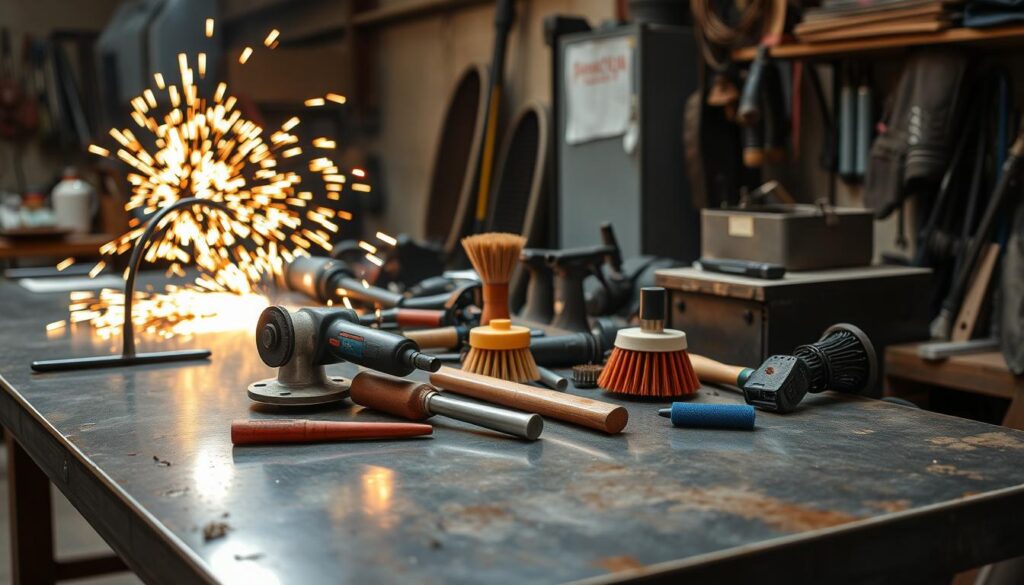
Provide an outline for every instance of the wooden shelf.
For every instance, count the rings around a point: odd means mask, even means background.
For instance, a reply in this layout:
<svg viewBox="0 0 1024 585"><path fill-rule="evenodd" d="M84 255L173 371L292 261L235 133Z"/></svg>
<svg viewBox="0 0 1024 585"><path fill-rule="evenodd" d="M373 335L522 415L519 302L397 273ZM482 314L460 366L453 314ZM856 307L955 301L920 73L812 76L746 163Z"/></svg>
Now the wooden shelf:
<svg viewBox="0 0 1024 585"><path fill-rule="evenodd" d="M779 45L771 48L770 52L773 57L784 59L820 59L850 56L877 51L900 49L917 46L963 44L968 45L991 44L1014 42L1024 42L1024 25L981 29L963 28L956 28L936 33L898 35L822 43L795 43ZM756 47L747 47L733 51L733 60L738 61L751 61L756 53Z"/></svg>

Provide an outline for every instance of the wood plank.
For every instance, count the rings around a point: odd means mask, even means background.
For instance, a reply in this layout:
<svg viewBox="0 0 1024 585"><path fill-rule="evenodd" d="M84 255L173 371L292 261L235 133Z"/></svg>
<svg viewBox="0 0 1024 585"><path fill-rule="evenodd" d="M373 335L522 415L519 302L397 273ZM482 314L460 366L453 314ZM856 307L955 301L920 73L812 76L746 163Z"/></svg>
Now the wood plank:
<svg viewBox="0 0 1024 585"><path fill-rule="evenodd" d="M88 235L69 235L65 239L55 240L16 241L0 238L0 259L52 257L87 256L100 256L99 248L113 238L106 234L90 234Z"/></svg>
<svg viewBox="0 0 1024 585"><path fill-rule="evenodd" d="M951 335L951 341L966 341L972 338L980 313L988 295L989 286L1000 250L999 244L991 243L985 250L972 276L970 285L961 307Z"/></svg>
<svg viewBox="0 0 1024 585"><path fill-rule="evenodd" d="M903 344L888 347L885 353L885 370L887 378L901 378L927 384L1004 398L1014 399L1018 394L1024 394L1024 377L1013 376L1009 371L1000 352L990 352L954 357L938 362L932 362L921 359L916 352L917 344Z"/></svg>
<svg viewBox="0 0 1024 585"><path fill-rule="evenodd" d="M957 28L935 33L900 35L824 43L792 43L778 45L770 49L770 54L774 57L782 59L813 59L855 55L877 51L896 50L917 46L955 44L986 44L1002 42L1024 42L1024 24L986 29ZM756 53L756 47L746 47L734 51L732 56L735 61L751 61Z"/></svg>

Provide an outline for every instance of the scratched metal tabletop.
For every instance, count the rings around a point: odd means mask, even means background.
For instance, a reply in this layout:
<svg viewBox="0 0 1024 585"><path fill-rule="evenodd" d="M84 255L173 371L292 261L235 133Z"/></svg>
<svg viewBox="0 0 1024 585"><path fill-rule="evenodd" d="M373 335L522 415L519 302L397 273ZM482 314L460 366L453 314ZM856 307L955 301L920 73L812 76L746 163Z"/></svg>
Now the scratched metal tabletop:
<svg viewBox="0 0 1024 585"><path fill-rule="evenodd" d="M3 282L0 291L4 315L0 332L0 419L42 468L133 569L149 582L334 583L549 583L582 580L673 580L774 583L913 582L1024 552L1024 433L871 400L828 394L810 398L799 411L786 417L759 412L754 432L674 429L657 414L658 402L625 402L631 418L622 436L608 436L548 419L542 440L527 443L438 416L432 438L401 441L233 448L228 438L231 419L281 417L280 413L258 409L245 397L248 382L274 374L258 360L250 335L256 322L238 322L238 330L168 341L143 336L139 350L206 347L215 352L209 362L37 375L28 369L31 359L116 352L115 344L97 339L86 327L46 334L43 324L66 316L67 294L33 294ZM377 420L386 418L357 407L298 411L297 416L327 420ZM737 394L704 387L699 401L737 402ZM227 535L206 541L203 527L222 522ZM571 392L616 401L600 391ZM350 376L353 370L337 365L330 372Z"/></svg>

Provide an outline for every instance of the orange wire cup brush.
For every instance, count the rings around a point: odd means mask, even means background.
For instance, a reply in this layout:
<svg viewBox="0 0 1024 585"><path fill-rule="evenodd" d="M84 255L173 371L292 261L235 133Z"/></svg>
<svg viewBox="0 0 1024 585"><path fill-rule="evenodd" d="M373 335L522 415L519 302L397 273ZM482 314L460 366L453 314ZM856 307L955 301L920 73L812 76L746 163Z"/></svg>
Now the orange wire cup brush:
<svg viewBox="0 0 1024 585"><path fill-rule="evenodd" d="M687 346L686 334L680 330L664 329L666 296L666 289L658 287L641 288L640 305L640 327L620 330L617 334L613 350L598 380L598 385L612 392L645 397L676 397L694 394L701 385L686 352Z"/></svg>
<svg viewBox="0 0 1024 585"><path fill-rule="evenodd" d="M509 303L509 282L518 263L521 252L526 242L522 236L509 233L486 233L462 238L462 245L473 267L479 275L483 285L483 305L480 323L487 326L493 319L506 319L510 318Z"/></svg>
<svg viewBox="0 0 1024 585"><path fill-rule="evenodd" d="M462 366L465 371L519 383L537 381L541 376L529 348L531 336L528 327L513 326L509 319L494 319L487 325L476 327L470 331L469 338L470 349L465 356Z"/></svg>

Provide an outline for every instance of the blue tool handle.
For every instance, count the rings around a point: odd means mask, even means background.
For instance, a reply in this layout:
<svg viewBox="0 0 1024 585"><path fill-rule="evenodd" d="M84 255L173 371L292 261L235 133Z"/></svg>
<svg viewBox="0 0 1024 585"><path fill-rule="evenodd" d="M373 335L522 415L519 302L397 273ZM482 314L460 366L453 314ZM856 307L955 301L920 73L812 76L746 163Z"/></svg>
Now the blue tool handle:
<svg viewBox="0 0 1024 585"><path fill-rule="evenodd" d="M677 427L752 430L755 425L755 411L752 406L741 404L714 404L679 402L675 402L670 409L659 409L659 414L670 418L673 425Z"/></svg>

